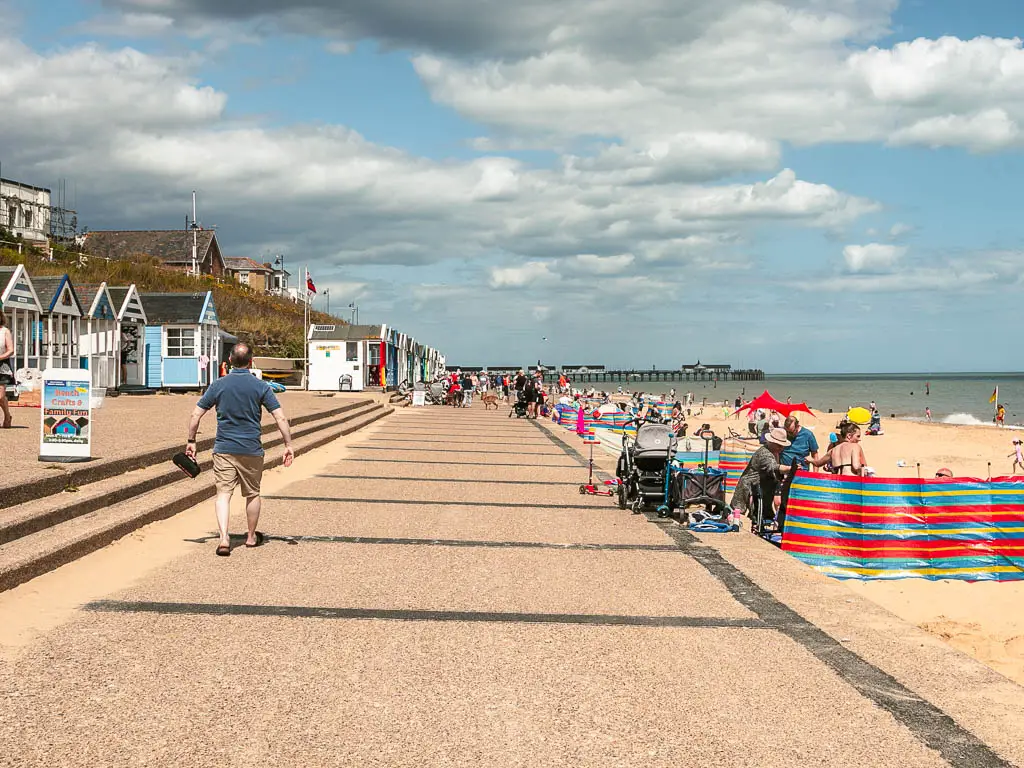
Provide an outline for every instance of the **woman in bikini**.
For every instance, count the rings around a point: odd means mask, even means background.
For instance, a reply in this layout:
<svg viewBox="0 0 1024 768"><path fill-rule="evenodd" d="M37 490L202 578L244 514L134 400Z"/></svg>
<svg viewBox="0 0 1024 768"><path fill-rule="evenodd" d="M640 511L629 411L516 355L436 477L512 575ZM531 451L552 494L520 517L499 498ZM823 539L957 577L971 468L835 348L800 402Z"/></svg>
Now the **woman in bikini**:
<svg viewBox="0 0 1024 768"><path fill-rule="evenodd" d="M815 467L830 466L832 473L842 475L851 475L858 476L862 475L866 460L860 441L861 433L860 427L851 423L846 423L842 426L839 442L833 446L819 459L810 461Z"/></svg>

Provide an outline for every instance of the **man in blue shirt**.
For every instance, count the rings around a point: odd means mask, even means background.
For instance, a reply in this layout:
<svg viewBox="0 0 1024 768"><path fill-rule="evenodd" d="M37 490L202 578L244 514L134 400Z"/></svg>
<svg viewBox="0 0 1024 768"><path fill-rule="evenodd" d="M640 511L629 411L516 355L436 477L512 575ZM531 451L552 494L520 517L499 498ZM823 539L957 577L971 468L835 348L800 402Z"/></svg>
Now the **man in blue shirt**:
<svg viewBox="0 0 1024 768"><path fill-rule="evenodd" d="M199 401L190 418L186 454L194 459L196 455L196 436L201 420L210 409L217 408L217 432L213 450L213 463L217 492L215 507L220 537L216 555L227 556L231 553L228 531L230 501L236 486L240 485L246 504L248 531L245 547L256 547L263 543L263 535L256 530L261 509L260 488L264 461L261 421L263 408L271 413L284 439L284 467L290 466L294 457L289 425L279 402L268 384L258 379L251 373L252 351L248 345L241 343L234 345L230 355L231 372L213 383Z"/></svg>
<svg viewBox="0 0 1024 768"><path fill-rule="evenodd" d="M791 415L784 421L784 426L791 444L783 450L780 456L780 467L787 472L794 460L798 460L798 466L806 471L809 467L808 456L817 460L819 447L813 432L801 426L796 416Z"/></svg>

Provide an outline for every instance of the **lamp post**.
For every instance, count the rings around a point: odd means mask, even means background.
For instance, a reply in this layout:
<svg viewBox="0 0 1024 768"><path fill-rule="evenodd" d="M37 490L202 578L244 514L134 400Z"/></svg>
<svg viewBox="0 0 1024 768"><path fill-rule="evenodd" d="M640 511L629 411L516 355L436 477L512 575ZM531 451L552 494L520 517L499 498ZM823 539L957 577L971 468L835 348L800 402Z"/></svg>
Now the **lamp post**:
<svg viewBox="0 0 1024 768"><path fill-rule="evenodd" d="M275 266L279 269L280 274L278 276L278 283L277 287L280 295L284 295L286 285L285 266L285 258L283 254L279 254L274 261Z"/></svg>
<svg viewBox="0 0 1024 768"><path fill-rule="evenodd" d="M353 302L348 305L348 306L352 313L352 325L358 325L358 306Z"/></svg>

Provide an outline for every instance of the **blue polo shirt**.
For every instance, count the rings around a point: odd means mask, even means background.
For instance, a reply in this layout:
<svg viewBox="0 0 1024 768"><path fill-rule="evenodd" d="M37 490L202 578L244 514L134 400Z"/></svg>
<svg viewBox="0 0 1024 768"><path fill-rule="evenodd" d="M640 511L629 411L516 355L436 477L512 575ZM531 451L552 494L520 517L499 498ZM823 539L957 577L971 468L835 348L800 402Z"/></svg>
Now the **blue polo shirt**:
<svg viewBox="0 0 1024 768"><path fill-rule="evenodd" d="M216 407L217 431L213 452L219 454L264 456L261 438L262 407L271 413L281 407L269 385L254 376L249 369L232 369L229 374L216 380L199 400L198 406L206 411Z"/></svg>
<svg viewBox="0 0 1024 768"><path fill-rule="evenodd" d="M794 459L799 460L802 469L808 469L809 465L806 459L812 453L818 451L819 447L813 432L802 426L797 434L791 440L791 445L783 449L780 456L780 465L789 467Z"/></svg>

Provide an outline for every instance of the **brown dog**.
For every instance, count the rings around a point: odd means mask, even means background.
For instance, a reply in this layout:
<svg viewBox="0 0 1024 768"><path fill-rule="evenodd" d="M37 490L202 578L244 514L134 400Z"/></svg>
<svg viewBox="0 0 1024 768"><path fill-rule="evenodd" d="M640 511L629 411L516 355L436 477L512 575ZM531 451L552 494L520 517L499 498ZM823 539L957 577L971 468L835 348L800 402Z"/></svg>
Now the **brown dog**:
<svg viewBox="0 0 1024 768"><path fill-rule="evenodd" d="M482 395L481 398L485 406L485 410L487 410L489 406L493 406L495 410L498 410L498 406L499 396L493 393L489 392Z"/></svg>

